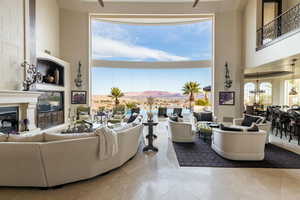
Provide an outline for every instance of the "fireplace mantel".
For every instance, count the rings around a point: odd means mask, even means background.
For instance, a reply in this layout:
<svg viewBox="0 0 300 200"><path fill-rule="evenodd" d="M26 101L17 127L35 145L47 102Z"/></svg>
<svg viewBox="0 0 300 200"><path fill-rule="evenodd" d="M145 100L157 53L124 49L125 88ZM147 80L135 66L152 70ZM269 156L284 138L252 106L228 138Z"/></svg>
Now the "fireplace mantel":
<svg viewBox="0 0 300 200"><path fill-rule="evenodd" d="M38 100L38 97L42 94L39 92L26 91L10 90L0 90L0 104L18 104L23 103L32 104L36 104Z"/></svg>
<svg viewBox="0 0 300 200"><path fill-rule="evenodd" d="M38 97L42 94L39 92L26 91L10 90L0 90L0 105L1 107L6 106L16 105L18 106L20 111L20 115L19 119L21 120L28 119L29 123L28 127L29 131L37 131L35 115L36 117L36 110L38 99Z"/></svg>

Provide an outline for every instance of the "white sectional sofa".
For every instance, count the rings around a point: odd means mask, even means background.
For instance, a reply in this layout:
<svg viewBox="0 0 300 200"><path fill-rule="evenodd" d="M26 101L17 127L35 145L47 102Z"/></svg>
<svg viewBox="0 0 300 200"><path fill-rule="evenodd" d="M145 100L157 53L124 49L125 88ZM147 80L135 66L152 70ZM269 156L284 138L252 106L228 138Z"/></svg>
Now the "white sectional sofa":
<svg viewBox="0 0 300 200"><path fill-rule="evenodd" d="M104 173L121 166L135 155L138 150L142 135L143 125L139 125L121 131L117 133L118 143L118 152L113 156L105 160L99 159L99 140L98 136L92 136L74 139L67 139L45 142L0 142L0 186L45 187L52 187L91 178Z"/></svg>
<svg viewBox="0 0 300 200"><path fill-rule="evenodd" d="M256 161L263 160L265 155L265 143L267 135L265 131L259 129L259 132L255 132L239 131L241 132L235 131L226 131L219 129L213 129L213 135L212 142L211 146L213 150L221 156L228 159L233 160L237 160Z"/></svg>

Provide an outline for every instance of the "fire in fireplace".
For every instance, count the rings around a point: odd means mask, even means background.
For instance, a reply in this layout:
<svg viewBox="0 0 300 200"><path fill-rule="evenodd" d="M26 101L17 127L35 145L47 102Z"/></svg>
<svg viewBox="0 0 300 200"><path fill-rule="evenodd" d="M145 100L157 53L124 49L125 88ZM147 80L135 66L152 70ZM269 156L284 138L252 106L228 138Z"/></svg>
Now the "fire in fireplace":
<svg viewBox="0 0 300 200"><path fill-rule="evenodd" d="M17 133L19 130L19 107L0 107L0 132L8 134L13 133Z"/></svg>

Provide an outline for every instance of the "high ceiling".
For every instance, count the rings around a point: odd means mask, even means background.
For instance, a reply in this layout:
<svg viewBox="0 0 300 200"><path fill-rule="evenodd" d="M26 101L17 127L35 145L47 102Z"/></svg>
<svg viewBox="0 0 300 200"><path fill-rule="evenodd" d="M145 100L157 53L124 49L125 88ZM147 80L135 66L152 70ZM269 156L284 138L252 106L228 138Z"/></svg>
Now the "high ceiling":
<svg viewBox="0 0 300 200"><path fill-rule="evenodd" d="M162 2L164 3L168 2L166 3L182 2L194 2L194 0L102 0L105 2ZM199 0L199 2L203 2L220 1L225 1L223 0ZM81 0L79 1L88 2L96 2L99 0Z"/></svg>
<svg viewBox="0 0 300 200"><path fill-rule="evenodd" d="M60 8L75 10L83 12L95 13L97 14L101 13L136 14L168 14L172 13L181 14L199 14L203 13L208 14L222 11L242 9L248 0L200 0L195 9L193 6L194 0L103 0L105 7L103 8L99 5L98 0L58 0Z"/></svg>

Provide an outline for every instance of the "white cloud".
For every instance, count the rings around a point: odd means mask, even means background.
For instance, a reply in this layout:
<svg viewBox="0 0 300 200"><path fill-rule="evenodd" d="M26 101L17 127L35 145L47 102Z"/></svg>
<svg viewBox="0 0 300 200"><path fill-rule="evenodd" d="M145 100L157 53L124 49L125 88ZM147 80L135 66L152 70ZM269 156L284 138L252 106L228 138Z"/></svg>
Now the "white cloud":
<svg viewBox="0 0 300 200"><path fill-rule="evenodd" d="M111 57L119 57L138 60L142 60L149 59L159 61L184 61L189 60L189 58L175 55L172 54L161 50L149 48L141 46L135 45L125 41L115 40L98 36L94 36L93 41L93 57L97 59L101 59Z"/></svg>
<svg viewBox="0 0 300 200"><path fill-rule="evenodd" d="M210 21L199 22L201 23L195 23L187 25L185 30L191 32L191 31L199 35L207 33L210 34L212 34L212 21L208 20Z"/></svg>

